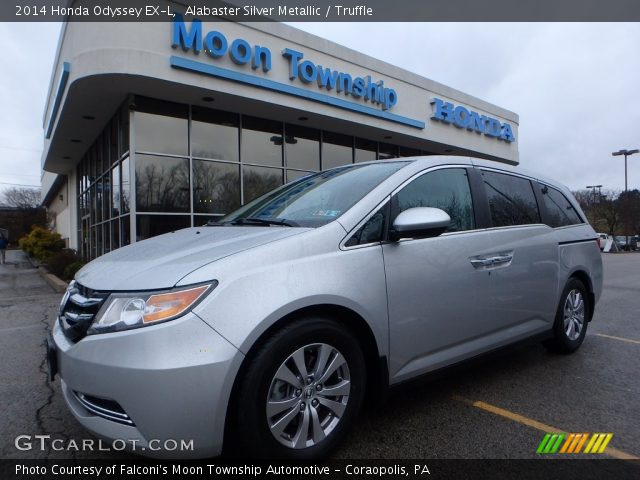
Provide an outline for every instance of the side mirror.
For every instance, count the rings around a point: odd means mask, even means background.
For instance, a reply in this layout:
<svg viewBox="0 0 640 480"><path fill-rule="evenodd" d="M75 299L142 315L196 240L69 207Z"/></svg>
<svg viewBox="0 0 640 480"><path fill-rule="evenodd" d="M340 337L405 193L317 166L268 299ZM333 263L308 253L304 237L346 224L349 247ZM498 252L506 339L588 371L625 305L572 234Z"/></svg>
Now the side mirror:
<svg viewBox="0 0 640 480"><path fill-rule="evenodd" d="M400 213L395 219L392 226L392 236L393 240L398 240L402 238L422 238L438 236L446 231L451 222L449 215L441 209L428 207L417 207L410 208Z"/></svg>

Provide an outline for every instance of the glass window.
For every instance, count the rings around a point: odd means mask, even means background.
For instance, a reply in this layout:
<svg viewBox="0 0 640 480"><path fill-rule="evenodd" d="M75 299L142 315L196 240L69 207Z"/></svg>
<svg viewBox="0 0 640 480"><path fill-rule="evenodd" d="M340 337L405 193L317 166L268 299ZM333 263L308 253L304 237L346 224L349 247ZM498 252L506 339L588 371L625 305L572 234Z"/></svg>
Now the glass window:
<svg viewBox="0 0 640 480"><path fill-rule="evenodd" d="M135 145L136 151L182 155L188 155L188 107L184 105L179 105L168 102L138 98L136 99L135 126Z"/></svg>
<svg viewBox="0 0 640 480"><path fill-rule="evenodd" d="M384 143L379 143L379 153L378 158L382 160L387 159L398 158L398 146Z"/></svg>
<svg viewBox="0 0 640 480"><path fill-rule="evenodd" d="M111 177L112 199L112 212L111 216L114 217L120 215L120 208L121 210L120 201L120 166L118 163L111 171Z"/></svg>
<svg viewBox="0 0 640 480"><path fill-rule="evenodd" d="M448 213L451 218L451 223L447 231L461 231L475 229L475 224L473 206L469 184L466 170L461 168L452 168L433 171L420 176L405 187L396 195L397 213L416 207L432 207L441 209Z"/></svg>
<svg viewBox="0 0 640 480"><path fill-rule="evenodd" d="M130 180L129 157L125 157L127 158L123 159L120 173L121 175L121 213L128 213L130 210L129 202L130 204Z"/></svg>
<svg viewBox="0 0 640 480"><path fill-rule="evenodd" d="M344 213L380 183L401 168L405 166L404 162L353 165L317 173L288 184L255 200L223 218L222 222L233 222L243 219L256 218L266 220L272 219L288 220L293 224L305 227L318 227L331 222Z"/></svg>
<svg viewBox="0 0 640 480"><path fill-rule="evenodd" d="M120 247L120 237L119 220L117 219L111 221L111 246L112 250L114 250Z"/></svg>
<svg viewBox="0 0 640 480"><path fill-rule="evenodd" d="M247 116L242 117L241 150L242 162L245 163L269 166L282 166L282 148L283 143L282 132L282 125L280 122L270 121Z"/></svg>
<svg viewBox="0 0 640 480"><path fill-rule="evenodd" d="M487 171L483 171L482 174L489 203L493 226L504 226L533 224L540 223L540 216L534 192L529 180L511 175Z"/></svg>
<svg viewBox="0 0 640 480"><path fill-rule="evenodd" d="M111 203L112 195L110 182L111 178L110 172L107 172L104 176L102 181L103 187L103 219L106 220L110 219L111 215Z"/></svg>
<svg viewBox="0 0 640 480"><path fill-rule="evenodd" d="M107 222L103 223L102 227L103 227L104 249L104 253L108 253L111 249L111 234L110 230L111 222L107 221Z"/></svg>
<svg viewBox="0 0 640 480"><path fill-rule="evenodd" d="M320 170L320 134L319 130L293 125L286 124L285 127L285 151L287 167L297 169L317 171Z"/></svg>
<svg viewBox="0 0 640 480"><path fill-rule="evenodd" d="M89 192L89 198L90 218L91 224L95 224L96 222L96 200L97 202L96 186L94 185L90 187Z"/></svg>
<svg viewBox="0 0 640 480"><path fill-rule="evenodd" d="M401 146L400 148L399 146L399 156L402 157L407 157L420 156L424 153L420 150Z"/></svg>
<svg viewBox="0 0 640 480"><path fill-rule="evenodd" d="M193 197L194 204L192 209L196 213L217 213L222 214L230 212L240 207L240 182L239 165L199 160L193 160L193 186L194 190Z"/></svg>
<svg viewBox="0 0 640 480"><path fill-rule="evenodd" d="M102 224L100 224L95 227L97 239L96 242L96 256L99 256L103 254L103 231Z"/></svg>
<svg viewBox="0 0 640 480"><path fill-rule="evenodd" d="M286 182L288 183L298 179L304 176L309 175L314 172L301 171L291 170L287 170L286 174L287 176Z"/></svg>
<svg viewBox="0 0 640 480"><path fill-rule="evenodd" d="M115 116L110 123L110 144L109 153L110 165L118 161L120 157L119 142L118 119L119 117Z"/></svg>
<svg viewBox="0 0 640 480"><path fill-rule="evenodd" d="M122 107L121 112L119 128L119 138L120 142L119 157L120 157L129 151L130 127L130 115L129 106L126 104Z"/></svg>
<svg viewBox="0 0 640 480"><path fill-rule="evenodd" d="M361 162L372 161L377 159L377 142L358 138L355 138L355 163Z"/></svg>
<svg viewBox="0 0 640 480"><path fill-rule="evenodd" d="M322 149L322 170L353 163L353 137L335 133L327 132L323 132Z"/></svg>
<svg viewBox="0 0 640 480"><path fill-rule="evenodd" d="M554 228L564 226L579 224L584 223L575 209L566 197L559 191L553 188L541 184L540 188L546 212L548 225Z"/></svg>
<svg viewBox="0 0 640 480"><path fill-rule="evenodd" d="M384 233L386 206L384 206L376 213L360 228L359 228L345 244L345 246L350 246L359 245L382 241Z"/></svg>
<svg viewBox="0 0 640 480"><path fill-rule="evenodd" d="M215 222L219 220L223 216L219 215L209 215L196 214L194 217L193 226L196 227L204 226L211 222Z"/></svg>
<svg viewBox="0 0 640 480"><path fill-rule="evenodd" d="M186 215L136 215L137 241L185 228L190 227L190 216ZM176 249L180 246L176 245Z"/></svg>
<svg viewBox="0 0 640 480"><path fill-rule="evenodd" d="M230 113L196 107L194 106L192 110L191 139L191 148L192 156L206 158L224 160L237 162L239 159L239 122L238 115Z"/></svg>
<svg viewBox="0 0 640 480"><path fill-rule="evenodd" d="M136 185L136 207L138 211L165 212L189 212L189 159L137 154L135 163Z"/></svg>
<svg viewBox="0 0 640 480"><path fill-rule="evenodd" d="M120 221L121 239L121 246L125 246L131 244L130 229L130 216L129 215L121 217Z"/></svg>
<svg viewBox="0 0 640 480"><path fill-rule="evenodd" d="M282 185L283 183L283 173L281 169L258 167L243 167L243 182L244 204Z"/></svg>

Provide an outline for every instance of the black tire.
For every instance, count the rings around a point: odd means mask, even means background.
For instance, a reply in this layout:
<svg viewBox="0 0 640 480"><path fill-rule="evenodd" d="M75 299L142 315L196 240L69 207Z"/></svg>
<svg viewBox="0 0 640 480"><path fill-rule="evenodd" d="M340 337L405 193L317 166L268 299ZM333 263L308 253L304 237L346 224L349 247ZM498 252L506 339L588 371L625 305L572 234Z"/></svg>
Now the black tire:
<svg viewBox="0 0 640 480"><path fill-rule="evenodd" d="M552 332L552 337L543 344L550 350L557 353L563 353L567 354L575 352L581 345L585 339L588 324L591 317L592 307L589 294L584 284L579 280L575 278L571 278L566 285L561 295ZM583 314L584 318L578 336L572 339L568 333L565 326L565 307L567 304L569 295L578 292L583 302Z"/></svg>
<svg viewBox="0 0 640 480"><path fill-rule="evenodd" d="M233 456L260 458L303 460L324 458L336 447L350 429L362 405L366 380L366 369L363 353L356 339L346 327L326 318L313 317L296 320L274 333L250 358L235 397L234 417L230 433L233 451L226 450ZM275 379L276 373L287 361L291 371L298 372L291 356L301 349L308 362L309 377L319 362L321 344L332 347L330 359L337 358L337 351L345 358L347 369L341 367L327 378L325 386L329 389L334 385L343 385L346 379L350 385L349 394L328 398L346 403L344 410L339 416L323 405L328 400L321 391L323 385L311 384L311 388L306 386L301 389ZM277 433L272 433L270 425L289 414L293 415L288 427L301 433L305 415L310 424L305 442L315 442L313 419L318 418L326 420L325 425L335 424L325 438L312 445L296 448L282 444L290 435L295 442L295 434L284 432L276 438ZM267 413L267 399L287 390L286 398L304 403L271 418ZM311 409L312 400L315 404L314 413L305 412ZM328 359L325 365L332 364ZM320 374L316 380L322 380ZM296 408L302 409L296 414Z"/></svg>

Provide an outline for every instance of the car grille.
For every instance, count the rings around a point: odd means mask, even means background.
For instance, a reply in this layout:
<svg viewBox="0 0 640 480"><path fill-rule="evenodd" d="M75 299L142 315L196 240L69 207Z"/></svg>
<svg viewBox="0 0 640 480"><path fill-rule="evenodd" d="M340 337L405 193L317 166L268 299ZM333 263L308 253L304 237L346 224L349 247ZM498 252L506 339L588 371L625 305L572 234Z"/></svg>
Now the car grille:
<svg viewBox="0 0 640 480"><path fill-rule="evenodd" d="M67 338L74 343L85 337L90 326L99 310L109 295L108 293L94 291L75 283L68 291L64 298L60 308L58 319L61 327Z"/></svg>
<svg viewBox="0 0 640 480"><path fill-rule="evenodd" d="M130 426L135 426L135 424L118 403L112 400L92 396L77 392L74 391L73 393L82 406L90 412L105 419Z"/></svg>

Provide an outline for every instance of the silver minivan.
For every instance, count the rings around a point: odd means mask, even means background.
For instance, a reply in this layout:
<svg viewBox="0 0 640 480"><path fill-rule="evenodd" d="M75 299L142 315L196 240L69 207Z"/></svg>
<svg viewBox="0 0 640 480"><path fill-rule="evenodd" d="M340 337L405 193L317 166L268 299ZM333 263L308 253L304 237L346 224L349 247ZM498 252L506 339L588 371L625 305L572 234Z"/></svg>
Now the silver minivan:
<svg viewBox="0 0 640 480"><path fill-rule="evenodd" d="M521 340L538 337L552 350L569 353L581 346L602 288L602 263L596 235L571 193L558 183L515 167L466 157L434 156L354 164L308 175L264 195L214 223L161 235L117 250L92 261L80 271L65 293L47 351L52 376L59 372L65 400L79 422L100 437L130 442L144 455L197 458L218 455L225 449L248 456L310 460L326 456L345 436L364 403L380 397L384 388ZM184 450L156 448L184 441L192 447Z"/></svg>

